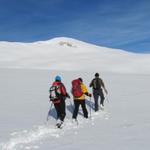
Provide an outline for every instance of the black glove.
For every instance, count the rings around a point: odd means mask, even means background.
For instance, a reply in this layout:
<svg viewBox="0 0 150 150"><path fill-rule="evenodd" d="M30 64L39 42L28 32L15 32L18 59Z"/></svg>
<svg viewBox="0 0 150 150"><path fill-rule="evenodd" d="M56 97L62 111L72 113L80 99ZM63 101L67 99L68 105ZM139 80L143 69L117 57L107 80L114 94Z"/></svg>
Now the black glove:
<svg viewBox="0 0 150 150"><path fill-rule="evenodd" d="M66 92L66 97L70 99L71 98L69 94L67 93Z"/></svg>
<svg viewBox="0 0 150 150"><path fill-rule="evenodd" d="M92 97L92 94L88 93L88 96L91 97Z"/></svg>
<svg viewBox="0 0 150 150"><path fill-rule="evenodd" d="M87 93L83 93L87 96L92 97L92 94L85 92Z"/></svg>

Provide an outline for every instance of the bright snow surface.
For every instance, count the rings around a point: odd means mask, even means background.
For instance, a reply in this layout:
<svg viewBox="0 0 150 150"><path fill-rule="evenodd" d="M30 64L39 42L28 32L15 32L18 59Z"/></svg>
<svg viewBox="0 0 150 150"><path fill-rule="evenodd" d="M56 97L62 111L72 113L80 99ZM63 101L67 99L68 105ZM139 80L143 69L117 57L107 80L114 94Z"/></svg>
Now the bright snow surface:
<svg viewBox="0 0 150 150"><path fill-rule="evenodd" d="M89 44L72 39L66 38L56 38L49 41L32 43L28 44L22 43L16 43L0 42L0 92L1 90L0 99L0 149L5 150L35 150L33 149L47 150L51 149L58 150L80 150L84 149L89 150L93 149L96 150L109 150L113 148L115 150L149 150L150 126L150 108L149 110L150 104L149 100L150 94L149 87L150 83L150 79L149 75L150 71L150 55L129 53L121 50L117 50L100 47ZM67 108L66 106L67 114L63 129L59 130L55 128L55 119L56 113L53 106L48 123L46 119L50 106L48 95L48 91L50 85L57 74L61 75L63 83L65 84L69 93L71 88L71 80L78 77L82 77L87 87L94 76L94 72L99 72L106 85L109 93L106 97L104 111L94 112L93 107L93 97L91 102L87 96L87 107L90 117L90 110L91 112L91 118L87 120L83 118L81 108L78 117L79 125L71 122L73 100L66 99ZM92 91L88 88L90 93Z"/></svg>

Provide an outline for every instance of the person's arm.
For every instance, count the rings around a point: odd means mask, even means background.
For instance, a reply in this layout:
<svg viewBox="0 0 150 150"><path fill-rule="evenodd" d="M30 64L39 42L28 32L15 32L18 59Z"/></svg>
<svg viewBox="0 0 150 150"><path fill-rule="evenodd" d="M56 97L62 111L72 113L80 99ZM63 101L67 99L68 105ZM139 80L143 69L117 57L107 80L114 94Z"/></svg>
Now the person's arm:
<svg viewBox="0 0 150 150"><path fill-rule="evenodd" d="M70 98L70 95L67 93L66 88L62 82L61 87L61 91L62 95L68 98Z"/></svg>
<svg viewBox="0 0 150 150"><path fill-rule="evenodd" d="M83 84L81 84L81 88L83 93L88 96L91 97L92 96L88 91L85 85Z"/></svg>
<svg viewBox="0 0 150 150"><path fill-rule="evenodd" d="M102 79L101 80L101 84L106 94L108 94L108 92L106 88L105 89L105 85Z"/></svg>
<svg viewBox="0 0 150 150"><path fill-rule="evenodd" d="M93 87L93 80L92 80L89 86L89 87Z"/></svg>

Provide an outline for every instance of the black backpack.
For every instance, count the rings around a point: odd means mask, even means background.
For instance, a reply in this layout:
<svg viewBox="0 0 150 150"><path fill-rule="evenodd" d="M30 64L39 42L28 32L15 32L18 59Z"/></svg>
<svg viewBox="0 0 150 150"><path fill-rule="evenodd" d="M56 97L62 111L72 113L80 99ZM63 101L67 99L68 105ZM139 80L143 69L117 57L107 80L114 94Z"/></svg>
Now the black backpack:
<svg viewBox="0 0 150 150"><path fill-rule="evenodd" d="M50 94L49 99L50 97L50 101L54 101L60 99L61 97L61 90L60 89L61 85L52 85L50 88L49 92Z"/></svg>
<svg viewBox="0 0 150 150"><path fill-rule="evenodd" d="M93 81L93 88L97 90L101 89L101 80L99 78L95 78Z"/></svg>

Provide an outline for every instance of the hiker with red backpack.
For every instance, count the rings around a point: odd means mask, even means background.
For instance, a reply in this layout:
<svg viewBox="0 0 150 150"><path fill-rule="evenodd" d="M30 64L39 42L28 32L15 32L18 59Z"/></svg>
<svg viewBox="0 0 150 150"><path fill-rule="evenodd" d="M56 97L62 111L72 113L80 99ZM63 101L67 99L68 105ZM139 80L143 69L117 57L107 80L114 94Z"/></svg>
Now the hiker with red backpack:
<svg viewBox="0 0 150 150"><path fill-rule="evenodd" d="M57 123L56 125L59 129L62 124L66 115L66 109L65 100L66 98L70 98L69 94L68 94L64 85L61 81L61 77L57 75L55 78L55 80L50 88L50 101L52 101L52 103L53 103L57 113Z"/></svg>
<svg viewBox="0 0 150 150"><path fill-rule="evenodd" d="M72 118L76 120L77 118L78 113L79 109L80 104L81 105L83 112L85 118L88 118L88 112L86 108L85 99L85 95L89 96L90 98L91 96L90 92L89 94L87 89L83 82L82 78L79 78L72 81L72 91L71 91L73 96L75 108L74 109Z"/></svg>
<svg viewBox="0 0 150 150"><path fill-rule="evenodd" d="M99 110L98 100L100 96L101 101L100 99L100 108L103 109L104 109L104 99L105 99L103 91L104 90L107 95L108 93L105 87L103 80L100 78L99 77L99 73L95 73L95 78L91 81L90 86L91 87L93 88L93 93L95 104L95 112Z"/></svg>

